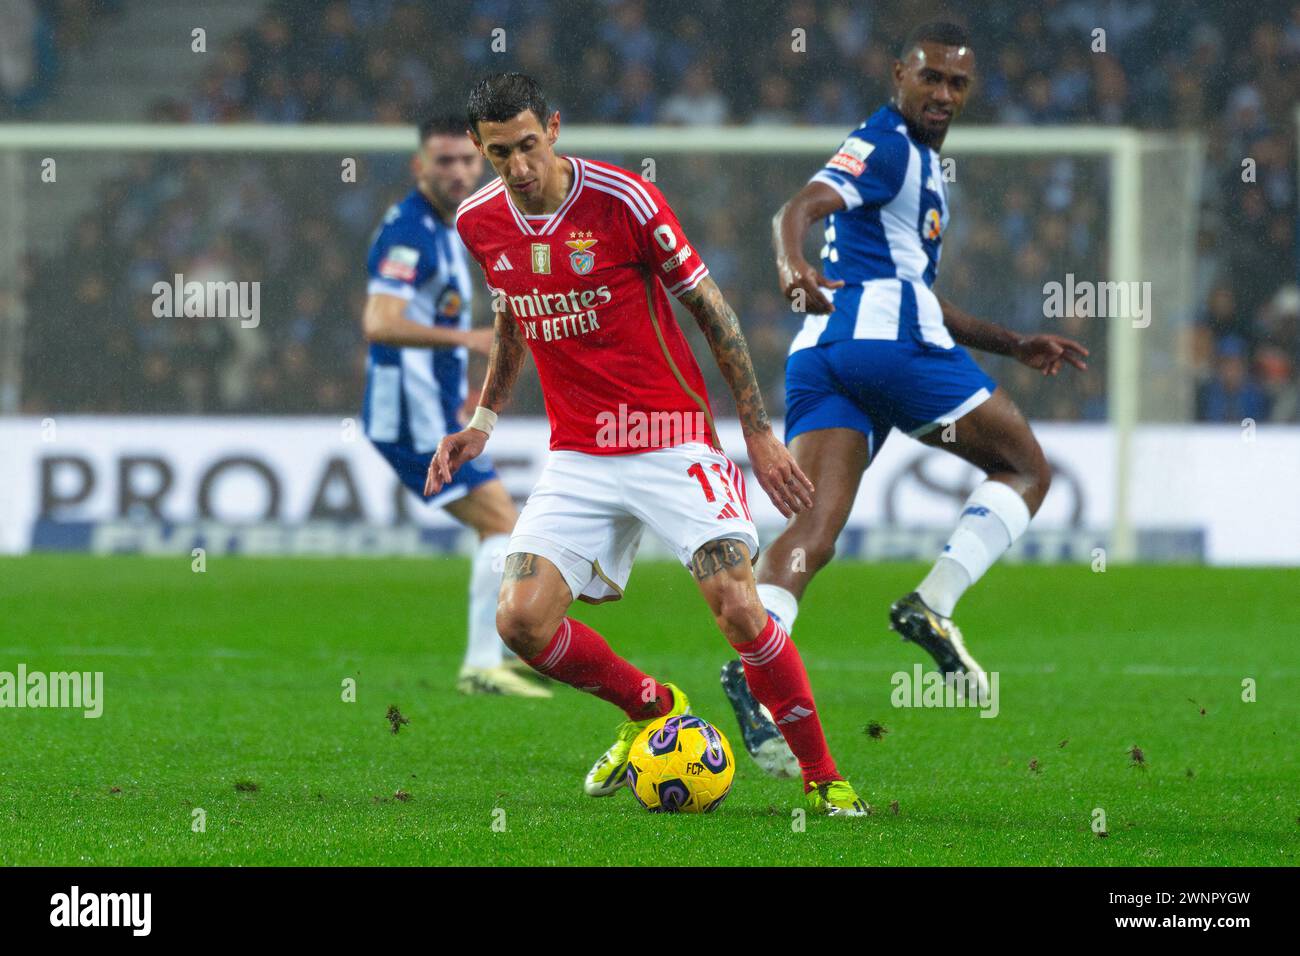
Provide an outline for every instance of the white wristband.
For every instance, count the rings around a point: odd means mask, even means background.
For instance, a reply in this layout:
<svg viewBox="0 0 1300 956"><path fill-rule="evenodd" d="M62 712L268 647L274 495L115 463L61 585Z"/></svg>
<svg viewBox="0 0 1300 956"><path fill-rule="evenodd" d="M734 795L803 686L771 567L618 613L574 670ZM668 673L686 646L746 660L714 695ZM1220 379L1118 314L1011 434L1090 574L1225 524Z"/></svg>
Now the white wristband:
<svg viewBox="0 0 1300 956"><path fill-rule="evenodd" d="M484 432L490 435L498 419L498 415L490 409L483 406L478 406L468 423L466 428L475 428Z"/></svg>

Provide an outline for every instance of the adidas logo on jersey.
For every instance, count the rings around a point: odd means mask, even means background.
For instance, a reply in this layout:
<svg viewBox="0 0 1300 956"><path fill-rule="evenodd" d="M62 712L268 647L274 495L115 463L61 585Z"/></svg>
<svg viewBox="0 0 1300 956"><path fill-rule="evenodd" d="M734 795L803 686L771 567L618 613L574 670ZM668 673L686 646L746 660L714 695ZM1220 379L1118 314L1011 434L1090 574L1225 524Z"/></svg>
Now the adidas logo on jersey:
<svg viewBox="0 0 1300 956"><path fill-rule="evenodd" d="M735 518L740 516L738 512L730 502L717 514L717 520L721 520L729 518Z"/></svg>
<svg viewBox="0 0 1300 956"><path fill-rule="evenodd" d="M491 271L511 271L513 268L505 253L502 253L493 266Z"/></svg>

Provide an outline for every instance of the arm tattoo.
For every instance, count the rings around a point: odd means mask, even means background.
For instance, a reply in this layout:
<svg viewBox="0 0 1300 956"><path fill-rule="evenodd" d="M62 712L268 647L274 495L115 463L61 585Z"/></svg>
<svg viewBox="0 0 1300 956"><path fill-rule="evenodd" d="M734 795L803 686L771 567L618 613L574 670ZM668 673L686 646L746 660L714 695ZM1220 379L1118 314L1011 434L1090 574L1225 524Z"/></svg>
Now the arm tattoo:
<svg viewBox="0 0 1300 956"><path fill-rule="evenodd" d="M721 539L706 543L693 554L691 564L692 572L698 581L702 581L717 573L739 565L747 559L747 554L738 541L728 539Z"/></svg>
<svg viewBox="0 0 1300 956"><path fill-rule="evenodd" d="M754 371L749 350L737 317L725 300L715 281L707 276L696 288L682 297L681 301L696 319L731 390L746 436L769 429L770 423Z"/></svg>
<svg viewBox="0 0 1300 956"><path fill-rule="evenodd" d="M534 576L537 572L537 556L530 553L512 553L506 557L504 565L503 580L516 580Z"/></svg>
<svg viewBox="0 0 1300 956"><path fill-rule="evenodd" d="M479 404L500 413L508 399L523 364L525 348L516 323L508 308L504 308L496 313L493 342Z"/></svg>

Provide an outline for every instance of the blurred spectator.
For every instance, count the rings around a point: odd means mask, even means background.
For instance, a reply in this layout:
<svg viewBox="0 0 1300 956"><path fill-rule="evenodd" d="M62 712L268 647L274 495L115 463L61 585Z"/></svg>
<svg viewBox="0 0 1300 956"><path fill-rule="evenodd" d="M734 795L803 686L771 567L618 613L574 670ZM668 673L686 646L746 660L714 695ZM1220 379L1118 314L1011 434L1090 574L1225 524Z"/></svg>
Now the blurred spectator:
<svg viewBox="0 0 1300 956"><path fill-rule="evenodd" d="M792 94L790 84L784 77L774 74L764 78L761 84L758 109L750 118L751 123L757 125L786 125L796 122L797 118L792 106Z"/></svg>
<svg viewBox="0 0 1300 956"><path fill-rule="evenodd" d="M1257 375L1270 409L1270 420L1277 422L1300 422L1300 388L1297 384L1293 359L1283 350L1275 346L1266 346L1258 351L1256 357Z"/></svg>
<svg viewBox="0 0 1300 956"><path fill-rule="evenodd" d="M1204 323L1208 326L1213 341L1230 338L1245 339L1250 335L1249 323L1237 307L1235 298L1231 287L1227 285L1219 285L1211 292L1203 318Z"/></svg>
<svg viewBox="0 0 1300 956"><path fill-rule="evenodd" d="M665 101L660 113L660 120L666 124L709 126L722 125L728 121L728 106L726 100L713 83L708 62L697 62L690 66L678 91Z"/></svg>
<svg viewBox="0 0 1300 956"><path fill-rule="evenodd" d="M854 127L865 119L863 114L866 107L849 89L841 80L827 79L818 87L806 108L805 120L814 125L837 126L847 128Z"/></svg>
<svg viewBox="0 0 1300 956"><path fill-rule="evenodd" d="M1220 341L1213 378L1203 385L1198 396L1198 419L1203 421L1240 423L1246 418L1257 422L1267 420L1269 406L1268 397L1261 387L1249 379L1246 342L1238 337L1230 337Z"/></svg>
<svg viewBox="0 0 1300 956"><path fill-rule="evenodd" d="M645 67L634 65L623 71L615 92L610 94L610 100L603 111L602 121L616 124L649 125L655 121L657 110L657 102L651 71Z"/></svg>
<svg viewBox="0 0 1300 956"><path fill-rule="evenodd" d="M614 50L617 57L625 65L632 66L653 67L659 47L660 37L647 25L644 7L640 0L622 0L613 6L612 15L600 29L600 39Z"/></svg>
<svg viewBox="0 0 1300 956"><path fill-rule="evenodd" d="M57 73L58 63L54 33L49 21L33 0L0 0L0 119L12 114L27 116L50 94Z"/></svg>

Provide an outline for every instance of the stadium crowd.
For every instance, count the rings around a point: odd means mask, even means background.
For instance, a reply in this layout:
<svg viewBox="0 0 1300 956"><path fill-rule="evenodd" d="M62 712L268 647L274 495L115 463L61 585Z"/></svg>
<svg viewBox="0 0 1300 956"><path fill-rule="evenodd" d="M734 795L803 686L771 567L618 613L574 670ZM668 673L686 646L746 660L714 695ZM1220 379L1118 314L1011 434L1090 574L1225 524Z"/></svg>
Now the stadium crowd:
<svg viewBox="0 0 1300 956"><path fill-rule="evenodd" d="M825 124L850 129L886 98L894 47L924 12L966 21L976 37L981 81L962 122L1020 124L1111 123L1203 131L1208 144L1198 242L1196 315L1184 317L1186 353L1197 377L1195 417L1212 421L1300 421L1300 292L1296 288L1295 102L1300 101L1300 5L1187 3L1176 0L956 0L927 11L899 0L758 0L741 5L712 0L445 0L430 4L381 0L272 0L252 28L213 43L213 62L191 93L150 104L153 119L210 123L404 123L460 108L469 78L487 70L513 68L536 74L568 122L629 124ZM24 396L30 410L354 413L360 402L364 355L359 331L367 241L384 208L408 189L405 157L365 158L357 183L340 184L334 158L140 157L107 184L60 254L30 262ZM1104 276L1107 183L1096 161L1059 160L972 161L953 191L954 215L938 290L978 315L1023 330L1042 328L1083 338L1097 353L1092 372L1040 386L1034 373L1003 360L984 361L1030 415L1064 421L1105 416L1104 322L1043 317L1043 285L1070 273ZM814 168L768 158L696 158L660 163L657 178L745 324L772 409L782 410L781 366L798 322L777 293L766 237L772 211ZM235 278L262 282L262 320L256 331L228 321L155 318L150 288L178 272L190 279ZM725 388L708 368L715 405L730 410ZM528 382L518 405L540 412L535 382ZM493 52L493 31L504 25L505 52ZM1098 28L1104 29L1105 53L1094 52Z"/></svg>
<svg viewBox="0 0 1300 956"><path fill-rule="evenodd" d="M0 120L28 119L55 92L62 64L68 56L93 44L97 25L120 10L122 0L0 0Z"/></svg>

